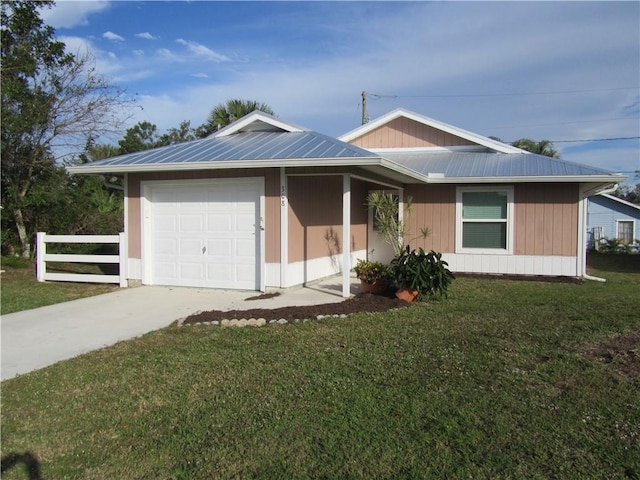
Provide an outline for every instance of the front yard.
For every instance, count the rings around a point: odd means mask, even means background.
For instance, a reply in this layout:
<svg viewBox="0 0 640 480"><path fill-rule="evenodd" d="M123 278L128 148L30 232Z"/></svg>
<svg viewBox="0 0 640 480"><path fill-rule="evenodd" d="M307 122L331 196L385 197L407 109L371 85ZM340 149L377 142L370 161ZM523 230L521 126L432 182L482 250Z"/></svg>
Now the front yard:
<svg viewBox="0 0 640 480"><path fill-rule="evenodd" d="M314 322L246 329L204 327L169 328L2 383L2 477L8 479L25 478L25 465L42 478L125 479L168 478L616 478L640 478L640 269L636 259L594 256L590 273L608 278L608 283L565 284L461 278L453 282L448 299L379 314L357 314L345 319L326 319Z"/></svg>

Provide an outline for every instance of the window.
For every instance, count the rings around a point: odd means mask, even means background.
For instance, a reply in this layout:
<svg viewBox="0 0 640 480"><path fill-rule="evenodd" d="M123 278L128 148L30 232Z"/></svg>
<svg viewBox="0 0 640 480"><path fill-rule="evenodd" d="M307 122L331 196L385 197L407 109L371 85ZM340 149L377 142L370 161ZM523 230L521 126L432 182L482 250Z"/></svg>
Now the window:
<svg viewBox="0 0 640 480"><path fill-rule="evenodd" d="M456 250L463 253L510 253L512 241L512 206L513 188L507 187L498 189L494 187L488 188L474 188L460 187L457 192L457 213Z"/></svg>
<svg viewBox="0 0 640 480"><path fill-rule="evenodd" d="M633 243L634 239L633 237L634 231L634 224L633 220L617 220L617 239L623 243L628 244Z"/></svg>

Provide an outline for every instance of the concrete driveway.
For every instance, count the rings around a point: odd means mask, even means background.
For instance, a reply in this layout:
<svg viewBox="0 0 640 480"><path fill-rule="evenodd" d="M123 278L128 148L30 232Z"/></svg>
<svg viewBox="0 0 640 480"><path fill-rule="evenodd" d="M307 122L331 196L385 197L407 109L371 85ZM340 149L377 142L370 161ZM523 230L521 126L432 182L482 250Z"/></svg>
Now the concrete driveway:
<svg viewBox="0 0 640 480"><path fill-rule="evenodd" d="M287 289L275 298L246 301L248 297L256 296L260 292L234 291L171 287L143 287L123 289L115 292L2 316L1 323L1 379L4 380L48 366L57 362L165 327L176 321L199 311L262 308L274 308L293 305L309 305L343 301L341 290L341 276L305 287ZM359 292L359 285L353 280L352 293Z"/></svg>

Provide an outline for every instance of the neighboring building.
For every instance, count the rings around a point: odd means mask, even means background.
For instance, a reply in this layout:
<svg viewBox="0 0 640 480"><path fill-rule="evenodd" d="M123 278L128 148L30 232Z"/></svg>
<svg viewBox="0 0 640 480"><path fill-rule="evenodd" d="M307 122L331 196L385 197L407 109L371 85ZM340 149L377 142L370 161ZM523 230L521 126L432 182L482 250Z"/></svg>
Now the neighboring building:
<svg viewBox="0 0 640 480"><path fill-rule="evenodd" d="M598 241L602 239L617 239L621 242L628 245L638 243L640 239L640 206L608 194L591 195L588 200L588 216L587 220L588 236L588 247L592 248L597 245Z"/></svg>
<svg viewBox="0 0 640 480"><path fill-rule="evenodd" d="M410 238L417 237L421 226L430 227L430 238L412 241L412 245L443 252L453 271L504 274L582 276L585 272L586 198L626 179L608 171L534 154L399 108L336 139L292 125L261 112L253 112L207 138L106 159L70 168L71 173L125 175L125 230L128 241L128 279L148 284L260 290L266 287L289 287L342 272L344 296L349 295L349 272L358 258L380 254L382 248L365 202L369 191L378 189L396 192L402 204L410 195L413 199L413 213L403 212Z"/></svg>

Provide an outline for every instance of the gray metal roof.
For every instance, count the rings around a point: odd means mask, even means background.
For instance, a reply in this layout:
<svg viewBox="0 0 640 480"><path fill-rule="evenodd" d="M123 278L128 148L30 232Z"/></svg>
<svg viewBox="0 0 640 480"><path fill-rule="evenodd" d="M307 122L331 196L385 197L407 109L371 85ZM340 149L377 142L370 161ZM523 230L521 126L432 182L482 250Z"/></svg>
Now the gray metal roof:
<svg viewBox="0 0 640 480"><path fill-rule="evenodd" d="M219 137L212 137L123 155L93 162L72 169L76 173L82 170L82 167L108 167L176 164L252 160L324 159L349 158L367 158L378 157L374 153L313 131L302 132L248 132Z"/></svg>
<svg viewBox="0 0 640 480"><path fill-rule="evenodd" d="M603 176L614 175L611 171L529 153L495 153L473 152L454 152L391 153L387 152L381 155L390 160L425 176L441 174L450 178L467 178L471 177L490 178L525 177L570 177Z"/></svg>

